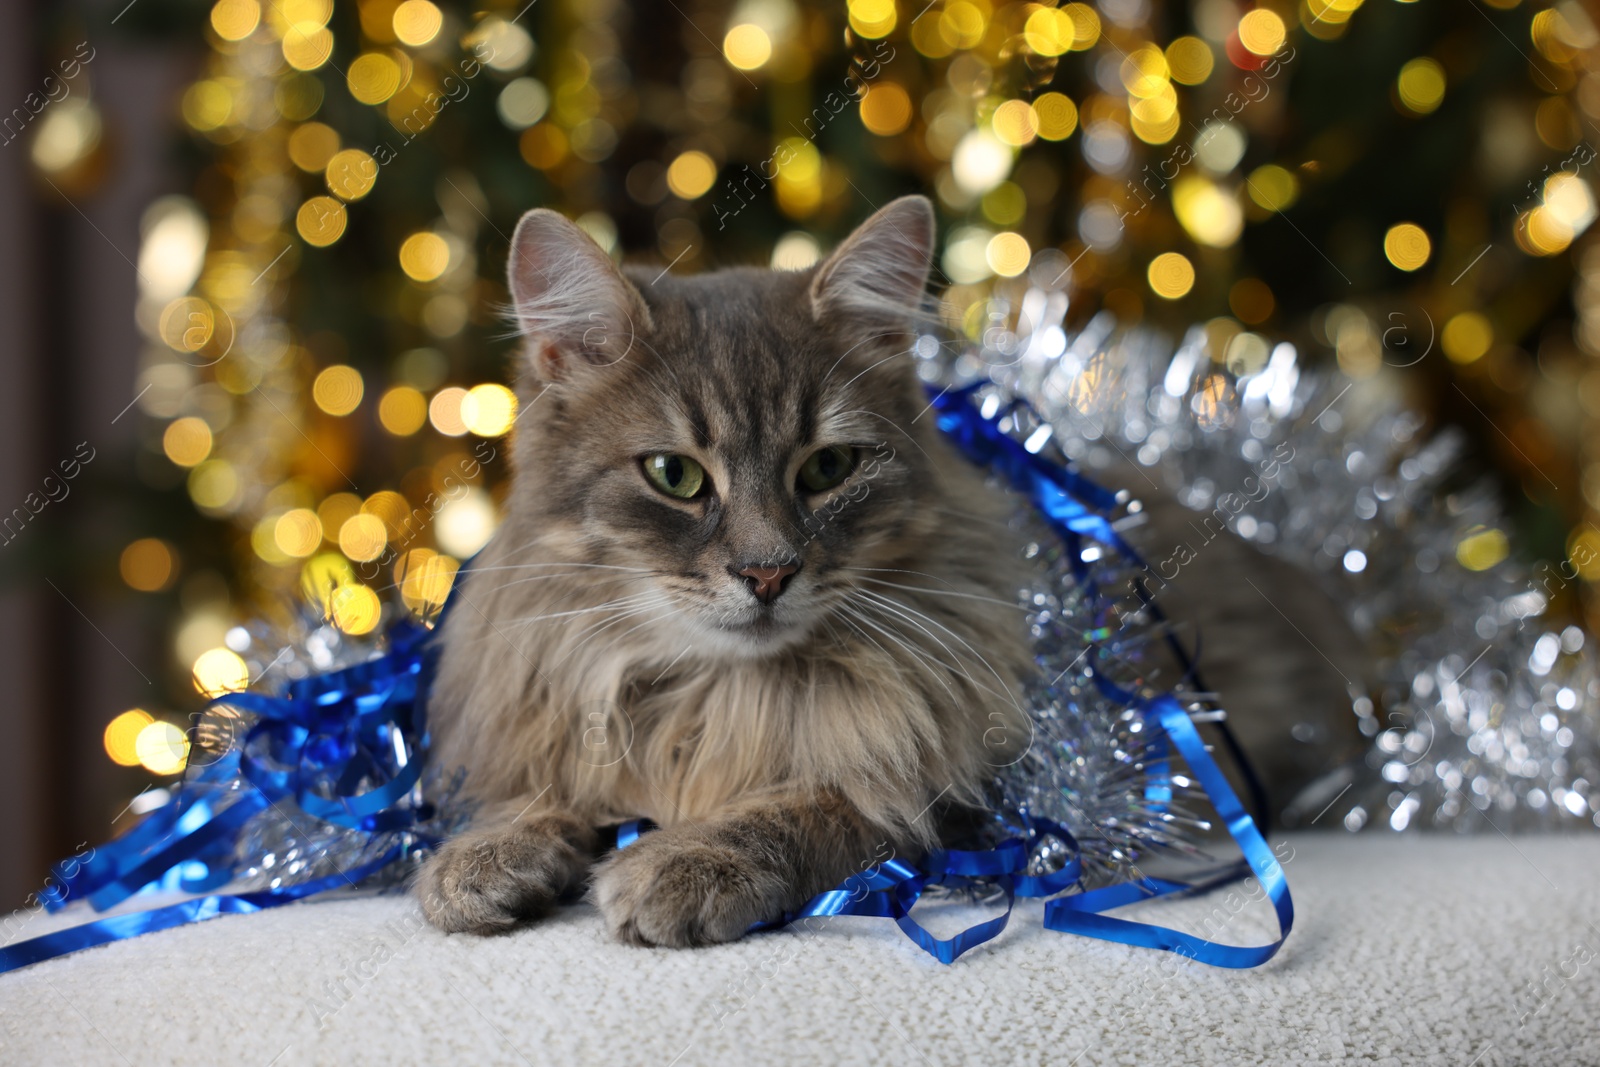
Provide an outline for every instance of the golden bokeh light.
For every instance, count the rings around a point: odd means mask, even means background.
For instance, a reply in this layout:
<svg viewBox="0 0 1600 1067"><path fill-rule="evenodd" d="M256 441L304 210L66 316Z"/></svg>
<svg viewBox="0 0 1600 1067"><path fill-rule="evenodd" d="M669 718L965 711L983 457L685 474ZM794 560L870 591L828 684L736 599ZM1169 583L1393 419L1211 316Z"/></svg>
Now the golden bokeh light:
<svg viewBox="0 0 1600 1067"><path fill-rule="evenodd" d="M1390 227L1384 237L1384 250L1386 258L1398 269L1409 272L1417 270L1426 264L1431 254L1431 242L1426 232L1414 223L1404 222Z"/></svg>
<svg viewBox="0 0 1600 1067"><path fill-rule="evenodd" d="M906 129L912 118L913 106L908 93L898 84L887 80L871 87L862 98L859 106L862 123L871 132L880 136L893 136Z"/></svg>
<svg viewBox="0 0 1600 1067"><path fill-rule="evenodd" d="M284 34L281 44L283 55L290 66L300 71L313 71L324 65L332 55L334 41L333 34L323 25L310 20L292 24Z"/></svg>
<svg viewBox="0 0 1600 1067"><path fill-rule="evenodd" d="M132 589L143 592L158 592L168 587L176 569L176 559L174 549L166 542L157 538L142 538L132 542L125 547L119 558L119 571L124 582Z"/></svg>
<svg viewBox="0 0 1600 1067"><path fill-rule="evenodd" d="M232 692L241 692L248 688L250 680L248 666L238 654L225 647L216 647L203 652L192 664L192 679L195 689L204 697L213 698Z"/></svg>
<svg viewBox="0 0 1600 1067"><path fill-rule="evenodd" d="M1269 8L1258 8L1247 13L1240 19L1237 30L1240 43L1250 52L1259 56L1269 56L1277 52L1285 44L1287 31L1282 18Z"/></svg>
<svg viewBox="0 0 1600 1067"><path fill-rule="evenodd" d="M238 473L231 463L222 458L210 458L193 468L187 480L187 489L193 502L204 511L227 513L238 505L240 490Z"/></svg>
<svg viewBox="0 0 1600 1067"><path fill-rule="evenodd" d="M218 0L210 13L210 22L213 29L223 40L234 42L243 40L254 32L260 21L261 11L257 0Z"/></svg>
<svg viewBox="0 0 1600 1067"><path fill-rule="evenodd" d="M1570 532L1567 543L1567 558L1586 582L1594 582L1600 579L1600 533L1591 525L1584 523Z"/></svg>
<svg viewBox="0 0 1600 1067"><path fill-rule="evenodd" d="M367 52L357 57L350 65L346 73L347 86L353 98L364 104L375 105L385 102L402 86L403 74L400 66L390 55L380 52Z"/></svg>
<svg viewBox="0 0 1600 1067"><path fill-rule="evenodd" d="M438 279L445 271L449 264L450 252L448 244L443 237L431 232L421 232L410 235L402 244L399 251L400 265L405 274L415 281L427 283Z"/></svg>
<svg viewBox="0 0 1600 1067"><path fill-rule="evenodd" d="M140 732L155 720L150 714L139 708L133 708L114 717L106 726L103 733L103 743L106 753L113 762L121 766L138 766L140 761L136 745Z"/></svg>
<svg viewBox="0 0 1600 1067"><path fill-rule="evenodd" d="M139 764L152 773L162 775L178 774L185 768L189 749L189 742L184 732L174 724L157 719L143 727L135 739L135 753Z"/></svg>
<svg viewBox="0 0 1600 1067"><path fill-rule="evenodd" d="M505 386L493 383L486 383L475 386L462 398L459 409L460 420L471 433L483 437L497 437L509 431L515 420L517 411L517 401L514 393Z"/></svg>
<svg viewBox="0 0 1600 1067"><path fill-rule="evenodd" d="M1475 362L1488 352L1494 340L1493 329L1488 319L1478 312L1466 311L1449 318L1441 332L1441 346L1446 356L1455 363L1464 364Z"/></svg>
<svg viewBox="0 0 1600 1067"><path fill-rule="evenodd" d="M568 156L569 142L566 133L558 126L547 122L535 125L524 131L519 141L519 151L524 160L531 166L541 170L557 167Z"/></svg>
<svg viewBox="0 0 1600 1067"><path fill-rule="evenodd" d="M359 562L371 561L378 558L387 546L388 536L384 521L374 514L357 514L346 520L338 531L338 542L341 551L352 560Z"/></svg>
<svg viewBox="0 0 1600 1067"><path fill-rule="evenodd" d="M307 602L318 608L325 616L328 612L332 594L338 589L356 581L356 576L349 560L339 553L323 552L312 557L302 566L300 578L300 589Z"/></svg>
<svg viewBox="0 0 1600 1067"><path fill-rule="evenodd" d="M274 525L273 540L277 549L287 557L297 559L309 557L319 548L323 539L323 531L320 519L316 512L306 508L294 508L279 516Z"/></svg>
<svg viewBox="0 0 1600 1067"><path fill-rule="evenodd" d="M1053 141L1064 140L1076 130L1078 123L1078 110L1074 102L1064 94L1052 91L1041 95L1033 101L1033 109L1038 120L1038 136L1046 140Z"/></svg>
<svg viewBox="0 0 1600 1067"><path fill-rule="evenodd" d="M1266 210L1279 212L1289 209L1298 198L1299 186L1298 180L1292 172L1277 164L1265 164L1252 171L1247 180L1246 187L1251 200L1258 206Z"/></svg>
<svg viewBox="0 0 1600 1067"><path fill-rule="evenodd" d="M1199 85L1209 77L1214 67L1214 57L1210 47L1204 40L1192 35L1176 38L1165 50L1165 57L1173 80L1185 85Z"/></svg>
<svg viewBox="0 0 1600 1067"><path fill-rule="evenodd" d="M326 247L336 242L343 235L347 222L345 206L339 200L326 196L314 196L302 204L296 214L296 230L305 242L315 247Z"/></svg>
<svg viewBox="0 0 1600 1067"><path fill-rule="evenodd" d="M320 371L312 383L312 398L318 408L329 415L344 416L354 411L360 404L364 394L364 384L362 376L356 368L346 365L332 365Z"/></svg>
<svg viewBox="0 0 1600 1067"><path fill-rule="evenodd" d="M1195 279L1194 267L1188 258L1177 252L1168 252L1157 256L1151 261L1147 269L1147 280L1152 292L1165 299L1175 300L1187 295L1193 287Z"/></svg>
<svg viewBox="0 0 1600 1067"><path fill-rule="evenodd" d="M188 416L173 420L163 433L163 450L168 458L176 465L188 468L195 467L208 458L213 446L213 435L205 421L197 417Z"/></svg>
<svg viewBox="0 0 1600 1067"><path fill-rule="evenodd" d="M1457 545L1456 558L1461 565L1471 571L1486 571L1502 561L1509 555L1509 541L1505 533L1498 529L1480 527L1466 535Z"/></svg>
<svg viewBox="0 0 1600 1067"><path fill-rule="evenodd" d="M391 23L392 29L397 39L408 46L421 47L431 42L440 32L443 22L442 11L430 0L406 0L395 8Z"/></svg>
<svg viewBox="0 0 1600 1067"><path fill-rule="evenodd" d="M1446 86L1445 74L1442 66L1432 58L1420 57L1410 61L1402 67L1396 82L1396 91L1400 101L1406 110L1419 115L1429 114L1436 110L1444 98Z"/></svg>
<svg viewBox="0 0 1600 1067"><path fill-rule="evenodd" d="M208 344L214 335L216 320L212 306L203 298L187 296L175 299L163 310L158 327L158 331L163 341L176 352L197 352Z"/></svg>
<svg viewBox="0 0 1600 1067"><path fill-rule="evenodd" d="M287 149L290 159L299 169L311 173L325 170L329 162L339 150L341 141L338 133L330 127L320 122L309 122L297 127L288 137Z"/></svg>
<svg viewBox="0 0 1600 1067"><path fill-rule="evenodd" d="M848 6L849 22L852 29L863 38L874 39L885 37L894 30L897 23L897 15L894 0L849 0Z"/></svg>
<svg viewBox="0 0 1600 1067"><path fill-rule="evenodd" d="M414 535L415 527L410 524L411 508L405 497L399 493L391 490L382 490L371 495L361 506L361 513L375 516L383 522L389 538L395 540L406 539Z"/></svg>
<svg viewBox="0 0 1600 1067"><path fill-rule="evenodd" d="M1003 277L1014 277L1021 274L1027 267L1031 259L1031 249L1026 239L1016 232L1000 232L990 239L985 250L985 258L988 265L994 273Z"/></svg>
<svg viewBox="0 0 1600 1067"><path fill-rule="evenodd" d="M1075 29L1073 20L1061 10L1049 7L1039 7L1028 16L1024 26L1024 38L1029 48L1042 56L1060 56L1071 49L1075 41Z"/></svg>
<svg viewBox="0 0 1600 1067"><path fill-rule="evenodd" d="M381 617L381 602L376 593L365 585L350 584L341 586L332 593L329 604L329 614L333 622L341 631L354 636L366 634L375 629Z"/></svg>
<svg viewBox="0 0 1600 1067"><path fill-rule="evenodd" d="M271 7L274 15L286 26L307 23L320 26L328 24L333 12L333 0L272 0Z"/></svg>
<svg viewBox="0 0 1600 1067"><path fill-rule="evenodd" d="M492 497L481 488L471 487L467 491L448 500L436 515L434 528L435 540L441 549L459 558L469 557L477 553L489 540L498 524L498 517Z"/></svg>
<svg viewBox="0 0 1600 1067"><path fill-rule="evenodd" d="M1023 188L1007 180L984 195L980 202L985 218L999 226L1012 226L1022 221L1027 210L1027 198Z"/></svg>
<svg viewBox="0 0 1600 1067"><path fill-rule="evenodd" d="M937 22L939 35L944 45L951 49L971 49L982 39L988 23L986 11L968 0L953 0L945 4Z"/></svg>
<svg viewBox="0 0 1600 1067"><path fill-rule="evenodd" d="M436 553L429 549L417 549L406 553L396 564L394 570L395 583L399 585L402 599L409 610L425 616L439 609L450 593L459 565L452 557Z"/></svg>
<svg viewBox="0 0 1600 1067"><path fill-rule="evenodd" d="M1179 179L1172 187L1173 210L1178 220L1188 234L1199 243L1220 248L1229 247L1236 242L1242 230L1243 216L1238 200L1207 179L1192 176Z"/></svg>
<svg viewBox="0 0 1600 1067"><path fill-rule="evenodd" d="M461 417L461 406L468 390L459 387L451 386L438 391L429 403L429 420L437 432L449 436L461 436L467 433L467 427Z"/></svg>
<svg viewBox="0 0 1600 1067"><path fill-rule="evenodd" d="M379 402L378 417L383 428L392 435L403 437L412 435L419 431L428 419L428 401L420 391L410 386L401 385L391 388L385 392Z"/></svg>
<svg viewBox="0 0 1600 1067"><path fill-rule="evenodd" d="M995 135L1002 143L1015 147L1025 146L1035 141L1039 131L1039 120L1032 106L1027 101L1015 99L1003 102L996 109L991 119L991 127Z"/></svg>
<svg viewBox="0 0 1600 1067"><path fill-rule="evenodd" d="M360 149L348 148L335 153L330 159L325 171L325 179L328 190L343 201L353 201L364 197L374 186L378 172L377 162L371 155Z"/></svg>
<svg viewBox="0 0 1600 1067"><path fill-rule="evenodd" d="M1101 24L1098 12L1090 4L1075 2L1064 6L1060 9L1073 23L1073 41L1070 51L1083 51L1089 49L1099 40L1101 33Z"/></svg>
<svg viewBox="0 0 1600 1067"><path fill-rule="evenodd" d="M227 123L233 112L234 100L230 86L214 79L206 79L194 83L185 93L181 106L185 119L191 127L202 132L215 130Z"/></svg>
<svg viewBox="0 0 1600 1067"><path fill-rule="evenodd" d="M325 539L336 539L343 523L352 517L361 513L362 499L354 493L343 492L330 495L321 502L316 509L318 517L323 529Z"/></svg>
<svg viewBox="0 0 1600 1067"><path fill-rule="evenodd" d="M684 152L674 159L667 170L667 184L673 194L685 200L693 200L705 194L715 181L717 173L716 164L709 155L696 149Z"/></svg>
<svg viewBox="0 0 1600 1067"><path fill-rule="evenodd" d="M270 512L261 517L251 529L250 542L252 552L263 562L272 566L286 565L293 560L279 548L276 539L276 523L282 512Z"/></svg>
<svg viewBox="0 0 1600 1067"><path fill-rule="evenodd" d="M755 24L745 23L731 27L724 38L723 53L728 62L738 70L749 71L758 69L767 63L772 54L772 43L766 31Z"/></svg>
<svg viewBox="0 0 1600 1067"><path fill-rule="evenodd" d="M1170 90L1168 65L1164 53L1153 45L1146 45L1133 50L1124 57L1119 72L1122 82L1131 96L1149 98Z"/></svg>

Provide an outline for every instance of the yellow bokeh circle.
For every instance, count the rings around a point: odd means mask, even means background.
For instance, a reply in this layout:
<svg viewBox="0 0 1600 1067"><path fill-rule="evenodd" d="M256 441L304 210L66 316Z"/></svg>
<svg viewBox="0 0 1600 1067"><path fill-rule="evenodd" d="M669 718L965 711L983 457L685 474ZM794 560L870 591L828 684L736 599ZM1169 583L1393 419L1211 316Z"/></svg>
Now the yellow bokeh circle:
<svg viewBox="0 0 1600 1067"><path fill-rule="evenodd" d="M1026 239L1019 234L1007 231L996 234L987 244L985 251L985 258L988 265L994 273L1003 277L1014 277L1021 274L1026 269L1031 258L1031 249Z"/></svg>
<svg viewBox="0 0 1600 1067"><path fill-rule="evenodd" d="M896 83L885 81L871 87L862 98L859 106L862 123L871 132L880 136L891 136L902 132L910 123L913 112L912 102L906 90Z"/></svg>
<svg viewBox="0 0 1600 1067"><path fill-rule="evenodd" d="M1195 281L1195 270L1189 259L1180 253L1168 252L1157 256L1151 261L1147 269L1147 280L1153 292L1164 299L1175 300L1187 295L1192 289Z"/></svg>
<svg viewBox="0 0 1600 1067"><path fill-rule="evenodd" d="M462 424L472 433L482 437L495 437L507 433L515 421L517 409L517 401L514 392L502 385L491 383L474 386L461 400L459 414Z"/></svg>
<svg viewBox="0 0 1600 1067"><path fill-rule="evenodd" d="M192 678L195 688L201 695L212 698L231 692L239 692L248 688L250 679L247 665L238 654L225 647L215 647L201 654L192 665Z"/></svg>
<svg viewBox="0 0 1600 1067"><path fill-rule="evenodd" d="M397 39L408 46L416 47L426 45L436 37L442 27L443 17L439 8L429 0L406 0L393 10L392 27Z"/></svg>
<svg viewBox="0 0 1600 1067"><path fill-rule="evenodd" d="M346 73L347 86L352 96L361 103L375 105L385 102L397 92L402 84L403 73L399 64L390 56L381 52L367 52L357 57L350 65Z"/></svg>
<svg viewBox="0 0 1600 1067"><path fill-rule="evenodd" d="M351 148L339 151L331 157L325 170L325 180L329 191L344 201L353 201L364 197L374 186L378 172L378 164L372 156L363 150Z"/></svg>
<svg viewBox="0 0 1600 1067"><path fill-rule="evenodd" d="M339 200L326 196L315 196L303 203L296 214L296 229L305 242L315 247L326 247L336 242L343 235L347 222L346 209Z"/></svg>
<svg viewBox="0 0 1600 1067"><path fill-rule="evenodd" d="M1033 101L1033 109L1038 120L1038 136L1046 140L1059 141L1070 136L1076 129L1078 122L1078 109L1070 98L1058 92L1046 92Z"/></svg>
<svg viewBox="0 0 1600 1067"><path fill-rule="evenodd" d="M690 150L684 152L674 159L667 170L667 183L673 194L685 200L693 200L705 194L716 180L717 166L710 156L698 150Z"/></svg>
<svg viewBox="0 0 1600 1067"><path fill-rule="evenodd" d="M1277 52L1286 41L1286 28L1282 18L1269 8L1258 8L1247 13L1239 20L1238 31L1240 43L1249 51L1259 56L1268 56Z"/></svg>
<svg viewBox="0 0 1600 1067"><path fill-rule="evenodd" d="M1384 250L1387 259L1398 269L1409 272L1414 271L1426 264L1431 254L1431 243L1424 229L1412 223L1398 223L1387 231L1384 240Z"/></svg>
<svg viewBox="0 0 1600 1067"><path fill-rule="evenodd" d="M142 709L134 708L117 715L105 728L103 735L104 749L111 760L121 766L137 766L140 762L136 744L140 732L154 721L153 717Z"/></svg>
<svg viewBox="0 0 1600 1067"><path fill-rule="evenodd" d="M218 36L227 41L239 41L251 35L259 24L261 15L260 5L254 0L219 0L212 8L210 16L211 26Z"/></svg>
<svg viewBox="0 0 1600 1067"><path fill-rule="evenodd" d="M428 402L421 392L410 386L396 386L385 392L379 402L378 415L380 423L386 431L396 436L410 436L420 430L428 418Z"/></svg>
<svg viewBox="0 0 1600 1067"><path fill-rule="evenodd" d="M748 71L755 70L766 64L772 54L772 43L766 31L754 24L746 23L731 27L724 38L723 51L728 62L738 69Z"/></svg>
<svg viewBox="0 0 1600 1067"><path fill-rule="evenodd" d="M372 514L357 514L346 520L338 530L338 540L341 551L352 560L364 562L376 559L381 555L387 544L387 530L382 519Z"/></svg>
<svg viewBox="0 0 1600 1067"><path fill-rule="evenodd" d="M329 602L329 610L333 623L345 633L358 636L368 633L375 629L381 617L381 603L376 593L365 585L351 584L342 586L334 591Z"/></svg>
<svg viewBox="0 0 1600 1067"><path fill-rule="evenodd" d="M188 468L195 467L208 458L213 446L213 436L209 426L201 419L190 415L174 420L163 433L163 449L168 458L176 465Z"/></svg>
<svg viewBox="0 0 1600 1067"><path fill-rule="evenodd" d="M400 266L407 276L418 282L431 282L440 277L448 267L450 254L448 243L438 234L430 232L420 232L411 235L402 243L399 253Z"/></svg>
<svg viewBox="0 0 1600 1067"><path fill-rule="evenodd" d="M317 407L329 415L340 416L348 415L358 407L364 395L364 383L360 372L353 367L345 365L333 365L322 370L313 381L312 396Z"/></svg>
<svg viewBox="0 0 1600 1067"><path fill-rule="evenodd" d="M174 724L159 719L148 724L140 731L135 740L135 753L139 763L152 773L165 775L176 774L184 769L189 751L189 742L184 732Z"/></svg>

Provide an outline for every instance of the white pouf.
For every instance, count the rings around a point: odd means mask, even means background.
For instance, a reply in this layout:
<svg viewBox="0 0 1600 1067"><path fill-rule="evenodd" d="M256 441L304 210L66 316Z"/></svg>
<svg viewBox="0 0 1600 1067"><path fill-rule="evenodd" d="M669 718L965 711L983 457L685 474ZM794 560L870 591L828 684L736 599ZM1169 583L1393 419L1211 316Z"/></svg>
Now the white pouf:
<svg viewBox="0 0 1600 1067"><path fill-rule="evenodd" d="M403 895L315 901L141 937L0 975L0 1063L11 1065L582 1064L858 1063L875 1065L1368 1063L1457 1065L1600 1064L1600 837L1460 837L1289 835L1286 870L1298 914L1293 936L1276 959L1253 971L1222 971L1166 954L1043 931L1039 902L1020 902L1007 932L946 968L922 953L887 919L838 918L814 933L789 930L752 936L734 945L691 951L635 949L610 942L589 905L572 906L540 924L498 937L447 936L422 925L415 903ZM1254 944L1274 937L1270 907L1261 901L1230 919L1227 889L1196 900L1150 902L1118 914L1201 932L1209 916L1220 940ZM90 917L71 908L63 916L29 916L19 936L31 936ZM923 921L941 935L956 927L930 915Z"/></svg>

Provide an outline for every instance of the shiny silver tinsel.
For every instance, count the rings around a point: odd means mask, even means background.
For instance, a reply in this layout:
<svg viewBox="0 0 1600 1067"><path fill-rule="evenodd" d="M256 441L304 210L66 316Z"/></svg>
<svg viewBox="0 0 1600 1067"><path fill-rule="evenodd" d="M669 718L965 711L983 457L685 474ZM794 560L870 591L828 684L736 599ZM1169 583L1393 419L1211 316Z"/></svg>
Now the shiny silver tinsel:
<svg viewBox="0 0 1600 1067"><path fill-rule="evenodd" d="M1284 466L1275 491L1235 515L1229 525L1238 536L1293 564L1332 593L1369 647L1371 688L1352 693L1350 712L1373 745L1363 760L1337 769L1304 793L1296 807L1312 813L1336 800L1346 829L1436 827L1464 831L1600 824L1600 671L1592 639L1577 627L1552 627L1541 618L1550 594L1572 573L1546 566L1531 574L1512 557L1482 569L1469 569L1501 553L1493 543L1506 526L1490 488L1463 482L1456 466L1463 442L1457 430L1424 437L1422 418L1400 406L1381 376L1360 381L1304 369L1293 345L1258 342L1257 358L1241 361L1209 350L1205 331L1195 327L1177 346L1148 330L1122 328L1104 312L1076 331L1065 329L1066 294L1036 283L990 304L992 329L956 360L927 359L924 377L949 384L988 380L1027 400L1049 422L1056 445L1090 473L1114 452L1160 474L1187 507L1211 512L1220 486L1239 485L1278 444L1291 441L1295 459ZM1134 787L1123 792L1127 822L1147 825L1143 793ZM925 337L925 356L940 347Z"/></svg>
<svg viewBox="0 0 1600 1067"><path fill-rule="evenodd" d="M428 840L448 837L467 822L471 811L457 798L460 783L429 770L402 804L413 807L429 802L436 814L415 828L374 833L342 827L310 816L287 799L271 805L245 823L235 840L235 891L285 888L358 868L401 846L403 860L385 867L363 886L392 885L404 880L426 852ZM293 681L363 663L383 653L387 644L381 626L371 637L352 637L309 614L281 630L262 623L229 631L226 643L245 660L261 691L281 692ZM243 744L256 716L222 702L206 710L194 728L185 792L209 799L218 809L228 805L232 793L255 789L249 782L238 776L219 786L195 781L197 773ZM352 791L360 793L378 783L355 782ZM388 610L404 612L398 604Z"/></svg>

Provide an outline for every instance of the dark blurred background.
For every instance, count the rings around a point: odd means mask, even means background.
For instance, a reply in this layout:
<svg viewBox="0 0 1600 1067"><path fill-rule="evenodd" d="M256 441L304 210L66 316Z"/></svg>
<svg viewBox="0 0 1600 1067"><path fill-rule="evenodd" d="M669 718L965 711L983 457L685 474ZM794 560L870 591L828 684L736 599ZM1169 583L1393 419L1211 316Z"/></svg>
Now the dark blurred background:
<svg viewBox="0 0 1600 1067"><path fill-rule="evenodd" d="M980 335L994 296L1044 274L1070 293L1074 322L1103 309L1179 333L1198 324L1226 357L1204 387L1222 389L1258 369L1277 339L1359 378L1381 374L1432 419L1468 429L1479 468L1501 483L1513 525L1462 541L1462 563L1488 569L1513 552L1554 566L1555 610L1596 622L1587 583L1600 573L1600 252L1590 237L1600 116L1600 38L1590 10L1574 0L1107 0L1062 5L984 0L514 1L463 5L444 0L79 0L9 4L0 46L0 316L10 337L0 427L0 905L41 889L49 861L109 836L184 771L193 717L208 695L274 680L274 627L313 615L360 636L397 612L432 613L462 560L493 532L501 438L513 418L501 307L506 239L522 210L545 204L569 213L605 247L686 271L739 262L798 268L893 195L922 191L939 204L943 241L936 278L952 328Z"/></svg>

